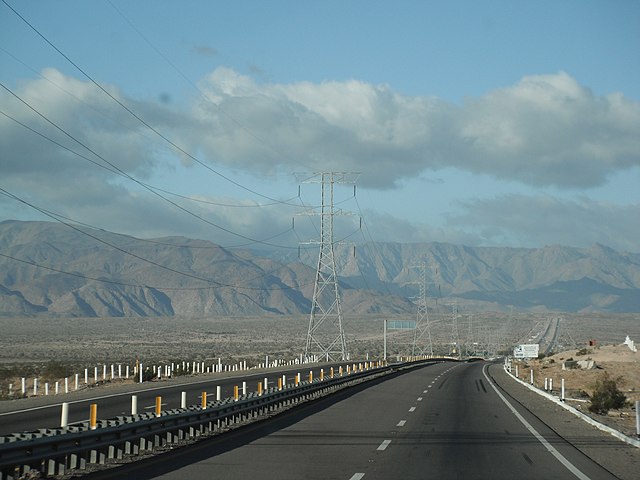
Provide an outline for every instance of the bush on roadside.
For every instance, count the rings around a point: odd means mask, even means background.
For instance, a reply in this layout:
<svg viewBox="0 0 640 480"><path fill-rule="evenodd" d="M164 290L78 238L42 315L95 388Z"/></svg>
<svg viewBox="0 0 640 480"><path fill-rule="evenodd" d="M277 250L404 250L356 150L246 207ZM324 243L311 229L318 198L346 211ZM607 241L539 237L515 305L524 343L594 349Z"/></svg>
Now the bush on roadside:
<svg viewBox="0 0 640 480"><path fill-rule="evenodd" d="M591 397L591 404L589 407L589 411L599 414L605 414L612 409L618 409L624 407L627 401L626 397L618 388L617 383L621 381L621 378L613 379L605 372L595 383L593 394Z"/></svg>

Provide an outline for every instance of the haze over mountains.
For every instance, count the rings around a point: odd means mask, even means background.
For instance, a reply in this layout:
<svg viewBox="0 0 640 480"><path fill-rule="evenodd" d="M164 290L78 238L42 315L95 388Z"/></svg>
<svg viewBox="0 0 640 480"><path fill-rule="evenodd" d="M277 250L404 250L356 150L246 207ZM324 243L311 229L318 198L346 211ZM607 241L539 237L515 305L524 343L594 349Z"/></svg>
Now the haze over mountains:
<svg viewBox="0 0 640 480"><path fill-rule="evenodd" d="M144 240L78 226L85 234L61 224L45 222L0 221L0 315L9 316L43 315L89 317L123 316L305 314L310 311L317 255L314 250L298 258L296 250L286 254L251 252L247 250L229 250L206 241L177 237ZM579 312L640 312L640 254L620 252L601 245L585 249L557 246L535 249L492 247L471 247L440 243L399 244L395 243L369 243L357 246L355 256L352 247L335 247L344 314L414 314L415 307L410 297L417 295L418 269L412 268L424 262L426 266L427 286L433 307L438 308L453 300L470 308L495 310L502 309Z"/></svg>

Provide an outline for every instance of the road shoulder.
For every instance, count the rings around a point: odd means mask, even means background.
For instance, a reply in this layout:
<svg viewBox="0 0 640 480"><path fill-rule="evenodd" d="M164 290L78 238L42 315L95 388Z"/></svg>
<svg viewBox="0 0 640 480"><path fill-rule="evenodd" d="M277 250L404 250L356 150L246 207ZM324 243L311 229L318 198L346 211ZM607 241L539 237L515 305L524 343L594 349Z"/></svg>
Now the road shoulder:
<svg viewBox="0 0 640 480"><path fill-rule="evenodd" d="M625 443L611 435L596 428L554 403L521 385L506 374L500 364L490 365L490 372L497 385L554 430L586 455L620 478L632 480L637 478L640 471L640 449Z"/></svg>

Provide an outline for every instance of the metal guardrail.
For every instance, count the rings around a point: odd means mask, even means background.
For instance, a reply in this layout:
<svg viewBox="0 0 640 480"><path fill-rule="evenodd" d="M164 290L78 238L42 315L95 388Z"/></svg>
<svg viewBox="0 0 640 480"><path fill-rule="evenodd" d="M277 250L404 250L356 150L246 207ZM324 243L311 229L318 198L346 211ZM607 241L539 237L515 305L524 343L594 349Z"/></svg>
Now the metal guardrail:
<svg viewBox="0 0 640 480"><path fill-rule="evenodd" d="M0 438L0 480L14 480L31 471L35 470L46 476L63 475L71 470L84 469L90 464L104 464L109 459L121 459L125 456L151 452L156 448L196 439L257 418L268 413L278 411L366 380L403 368L408 368L423 364L425 359L417 359L411 362L378 367L360 366L353 371L321 380L285 385L280 391L276 386L259 394L254 392L235 399L231 398L207 403L205 408L198 406L162 411L158 417L154 412L97 421L96 429L91 429L89 422L82 422L63 427L9 435Z"/></svg>

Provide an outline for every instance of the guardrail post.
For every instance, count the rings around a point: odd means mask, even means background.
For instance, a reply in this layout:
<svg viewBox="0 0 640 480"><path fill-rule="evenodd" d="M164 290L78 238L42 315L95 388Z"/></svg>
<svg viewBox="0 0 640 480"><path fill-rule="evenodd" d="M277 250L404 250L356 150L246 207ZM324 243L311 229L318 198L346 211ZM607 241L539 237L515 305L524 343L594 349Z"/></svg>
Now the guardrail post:
<svg viewBox="0 0 640 480"><path fill-rule="evenodd" d="M201 405L202 409L206 409L207 405L207 392L205 391L203 391L201 395Z"/></svg>
<svg viewBox="0 0 640 480"><path fill-rule="evenodd" d="M61 414L61 421L60 426L63 427L67 427L68 425L68 418L69 404L68 402L64 402L62 403Z"/></svg>
<svg viewBox="0 0 640 480"><path fill-rule="evenodd" d="M97 404L93 403L94 404L90 404L90 429L94 431L97 427Z"/></svg>
<svg viewBox="0 0 640 480"><path fill-rule="evenodd" d="M137 395L132 395L131 398L131 415L137 415Z"/></svg>
<svg viewBox="0 0 640 480"><path fill-rule="evenodd" d="M155 411L156 417L162 416L161 415L161 407L162 403L161 396L156 396L155 401Z"/></svg>
<svg viewBox="0 0 640 480"><path fill-rule="evenodd" d="M183 409L187 408L187 394L184 390L182 393L181 391L181 408Z"/></svg>

